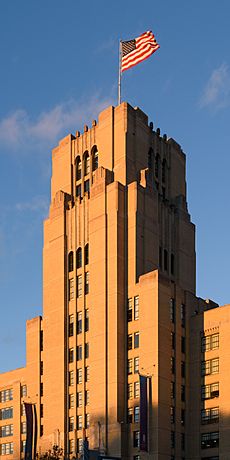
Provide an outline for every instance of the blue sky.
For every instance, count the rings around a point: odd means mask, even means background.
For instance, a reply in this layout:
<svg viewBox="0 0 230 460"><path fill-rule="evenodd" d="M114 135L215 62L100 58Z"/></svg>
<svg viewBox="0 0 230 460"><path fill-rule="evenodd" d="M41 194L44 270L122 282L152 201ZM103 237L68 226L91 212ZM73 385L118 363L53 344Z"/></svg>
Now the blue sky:
<svg viewBox="0 0 230 460"><path fill-rule="evenodd" d="M230 302L228 265L230 260L229 228L230 224L229 206L230 132L229 126L230 104L230 30L229 26L230 8L229 0L222 0L218 4L213 0L196 0L192 2L164 0L160 2L131 0L111 2L101 0L84 2L80 0L3 1L0 8L0 51L1 61L0 84L0 283L1 301L0 344L0 372L25 365L25 320L42 313L42 222L48 211L51 167L51 150L60 138L71 132L82 129L83 125L97 117L98 112L108 105L117 103L118 41L132 39L148 29L153 31L161 47L151 58L124 73L122 84L122 98L134 106L139 106L162 132L176 139L187 155L187 175L189 208L193 221L197 227L197 295L215 300L221 304Z"/></svg>

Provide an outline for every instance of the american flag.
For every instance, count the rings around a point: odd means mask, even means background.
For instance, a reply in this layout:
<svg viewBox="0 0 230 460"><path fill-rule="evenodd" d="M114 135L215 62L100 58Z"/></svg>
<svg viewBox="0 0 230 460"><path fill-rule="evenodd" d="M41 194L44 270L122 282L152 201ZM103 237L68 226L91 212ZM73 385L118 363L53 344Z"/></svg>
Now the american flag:
<svg viewBox="0 0 230 460"><path fill-rule="evenodd" d="M132 40L128 41L121 41L121 56L122 54L121 63L121 72L122 72L132 67L142 61L146 59L156 51L160 46L156 41L155 37L151 31L147 31L138 37Z"/></svg>

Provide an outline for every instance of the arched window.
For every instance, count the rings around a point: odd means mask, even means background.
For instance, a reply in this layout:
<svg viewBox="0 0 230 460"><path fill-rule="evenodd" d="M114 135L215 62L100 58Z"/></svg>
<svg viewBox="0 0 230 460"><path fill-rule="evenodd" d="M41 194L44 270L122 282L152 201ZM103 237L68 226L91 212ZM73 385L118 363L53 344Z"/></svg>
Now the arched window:
<svg viewBox="0 0 230 460"><path fill-rule="evenodd" d="M155 158L155 177L158 178L159 178L159 154L157 154Z"/></svg>
<svg viewBox="0 0 230 460"><path fill-rule="evenodd" d="M150 148L148 154L148 167L151 171L152 170L153 164L153 152L152 148Z"/></svg>
<svg viewBox="0 0 230 460"><path fill-rule="evenodd" d="M84 175L88 175L90 172L90 158L88 152L86 151L84 155Z"/></svg>
<svg viewBox="0 0 230 460"><path fill-rule="evenodd" d="M71 251L68 255L68 271L71 272L73 271L73 251Z"/></svg>
<svg viewBox="0 0 230 460"><path fill-rule="evenodd" d="M92 168L94 172L97 168L98 170L98 151L96 146L95 145L92 149Z"/></svg>
<svg viewBox="0 0 230 460"><path fill-rule="evenodd" d="M84 255L85 259L85 265L88 265L89 263L89 245L88 242L85 246L85 251L84 249L85 253Z"/></svg>
<svg viewBox="0 0 230 460"><path fill-rule="evenodd" d="M166 168L167 164L166 163L166 159L163 159L162 166L162 182L165 183L166 181Z"/></svg>
<svg viewBox="0 0 230 460"><path fill-rule="evenodd" d="M76 255L76 267L78 268L82 267L82 250L80 246L77 250Z"/></svg>
<svg viewBox="0 0 230 460"><path fill-rule="evenodd" d="M77 181L81 179L81 160L79 155L76 160L76 179Z"/></svg>

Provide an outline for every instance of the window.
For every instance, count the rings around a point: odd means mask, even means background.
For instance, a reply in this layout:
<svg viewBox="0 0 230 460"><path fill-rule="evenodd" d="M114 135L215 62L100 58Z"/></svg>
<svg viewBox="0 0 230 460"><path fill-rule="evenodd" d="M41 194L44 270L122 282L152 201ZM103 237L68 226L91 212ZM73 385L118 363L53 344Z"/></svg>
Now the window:
<svg viewBox="0 0 230 460"><path fill-rule="evenodd" d="M13 418L13 407L7 407L0 410L0 420L4 420L8 419Z"/></svg>
<svg viewBox="0 0 230 460"><path fill-rule="evenodd" d="M171 347L174 351L175 349L175 333L173 332L171 332Z"/></svg>
<svg viewBox="0 0 230 460"><path fill-rule="evenodd" d="M84 184L84 193L88 193L90 190L90 183L89 179L85 181Z"/></svg>
<svg viewBox="0 0 230 460"><path fill-rule="evenodd" d="M185 409L181 409L181 425L184 426L185 424Z"/></svg>
<svg viewBox="0 0 230 460"><path fill-rule="evenodd" d="M128 359L127 364L127 372L129 375L132 374L132 363L133 365L132 361L134 361L132 359Z"/></svg>
<svg viewBox="0 0 230 460"><path fill-rule="evenodd" d="M134 457L133 455L133 460L141 460L141 459L140 455L135 455Z"/></svg>
<svg viewBox="0 0 230 460"><path fill-rule="evenodd" d="M98 153L97 148L95 145L92 150L92 168L94 172L97 168L98 170Z"/></svg>
<svg viewBox="0 0 230 460"><path fill-rule="evenodd" d="M21 397L26 397L27 395L27 386L26 385L22 385L21 388Z"/></svg>
<svg viewBox="0 0 230 460"><path fill-rule="evenodd" d="M171 431L171 447L172 449L175 448L175 432L173 431Z"/></svg>
<svg viewBox="0 0 230 460"><path fill-rule="evenodd" d="M82 251L81 247L79 247L76 252L76 265L77 269L82 267Z"/></svg>
<svg viewBox="0 0 230 460"><path fill-rule="evenodd" d="M139 380L138 382L134 382L134 398L138 398L139 396L140 391L139 390Z"/></svg>
<svg viewBox="0 0 230 460"><path fill-rule="evenodd" d="M21 416L25 416L26 415L25 410L25 406L23 403L21 406Z"/></svg>
<svg viewBox="0 0 230 460"><path fill-rule="evenodd" d="M72 278L70 279L69 280L69 301L73 299L74 299L74 279Z"/></svg>
<svg viewBox="0 0 230 460"><path fill-rule="evenodd" d="M201 423L204 424L217 423L219 420L219 407L212 407L214 408L203 409L201 412Z"/></svg>
<svg viewBox="0 0 230 460"><path fill-rule="evenodd" d="M87 389L85 392L85 405L89 405L89 392Z"/></svg>
<svg viewBox="0 0 230 460"><path fill-rule="evenodd" d="M159 266L162 271L162 248L160 245L159 250Z"/></svg>
<svg viewBox="0 0 230 460"><path fill-rule="evenodd" d="M185 433L181 433L181 449L184 450L185 450Z"/></svg>
<svg viewBox="0 0 230 460"><path fill-rule="evenodd" d="M43 330L41 330L40 333L40 351L43 351Z"/></svg>
<svg viewBox="0 0 230 460"><path fill-rule="evenodd" d="M173 253L171 253L171 275L174 275L175 271L175 258Z"/></svg>
<svg viewBox="0 0 230 460"><path fill-rule="evenodd" d="M185 385L181 385L181 401L185 401Z"/></svg>
<svg viewBox="0 0 230 460"><path fill-rule="evenodd" d="M8 455L13 454L13 442L9 443L5 443L0 445L0 455Z"/></svg>
<svg viewBox="0 0 230 460"><path fill-rule="evenodd" d="M85 294L88 294L89 292L89 272L86 272L85 275Z"/></svg>
<svg viewBox="0 0 230 460"><path fill-rule="evenodd" d="M165 248L164 250L164 270L167 271L168 271L168 252Z"/></svg>
<svg viewBox="0 0 230 460"><path fill-rule="evenodd" d="M85 416L85 420L86 428L89 428L90 426L90 414L86 414Z"/></svg>
<svg viewBox="0 0 230 460"><path fill-rule="evenodd" d="M214 383L205 385L204 384L201 388L201 396L203 400L208 399L212 399L216 397L219 397L219 382Z"/></svg>
<svg viewBox="0 0 230 460"><path fill-rule="evenodd" d="M82 438L78 438L77 441L77 453L82 453L83 447L83 440Z"/></svg>
<svg viewBox="0 0 230 460"><path fill-rule="evenodd" d="M219 348L219 333L218 333L210 335L206 336L205 336L201 338L201 351L203 352L208 351Z"/></svg>
<svg viewBox="0 0 230 460"><path fill-rule="evenodd" d="M83 429L82 428L82 415L78 415L80 416L77 416L77 430Z"/></svg>
<svg viewBox="0 0 230 460"><path fill-rule="evenodd" d="M173 324L175 321L175 300L176 299L172 298L170 300L170 320Z"/></svg>
<svg viewBox="0 0 230 460"><path fill-rule="evenodd" d="M171 357L171 371L173 375L175 372L175 358L173 357Z"/></svg>
<svg viewBox="0 0 230 460"><path fill-rule="evenodd" d="M77 296L78 298L82 297L82 275L78 275L80 276L77 276Z"/></svg>
<svg viewBox="0 0 230 460"><path fill-rule="evenodd" d="M72 337L74 334L74 315L69 315L69 329L68 333L69 337Z"/></svg>
<svg viewBox="0 0 230 460"><path fill-rule="evenodd" d="M13 424L9 424L11 425L5 425L1 427L0 428L0 438L8 436L12 436L13 434Z"/></svg>
<svg viewBox="0 0 230 460"><path fill-rule="evenodd" d="M43 418L44 414L44 408L43 404L40 404L40 417Z"/></svg>
<svg viewBox="0 0 230 460"><path fill-rule="evenodd" d="M214 374L219 372L219 358L214 358L214 359L203 361L201 363L201 372L202 376L208 375L210 374Z"/></svg>
<svg viewBox="0 0 230 460"><path fill-rule="evenodd" d="M40 374L42 377L43 373L43 361L41 361L40 364Z"/></svg>
<svg viewBox="0 0 230 460"><path fill-rule="evenodd" d="M131 350L132 348L132 334L129 334L128 336L128 340L127 347L128 345L128 350Z"/></svg>
<svg viewBox="0 0 230 460"><path fill-rule="evenodd" d="M78 368L77 371L77 384L81 384L82 382L82 368Z"/></svg>
<svg viewBox="0 0 230 460"><path fill-rule="evenodd" d="M77 346L77 361L82 360L82 345L78 345L80 346Z"/></svg>
<svg viewBox="0 0 230 460"><path fill-rule="evenodd" d="M135 296L134 299L134 320L138 320L139 318L139 296Z"/></svg>
<svg viewBox="0 0 230 460"><path fill-rule="evenodd" d="M185 308L185 304L182 303L181 306L181 326L184 327L185 327L185 318L186 320L185 316L185 312L186 312Z"/></svg>
<svg viewBox="0 0 230 460"><path fill-rule="evenodd" d="M74 350L75 349L71 348L69 350L69 363L73 363L74 361Z"/></svg>
<svg viewBox="0 0 230 460"><path fill-rule="evenodd" d="M86 359L89 358L89 343L85 343L85 357Z"/></svg>
<svg viewBox="0 0 230 460"><path fill-rule="evenodd" d="M218 447L219 445L219 432L213 432L209 433L205 433L201 434L201 449L212 448Z"/></svg>
<svg viewBox="0 0 230 460"><path fill-rule="evenodd" d="M77 392L77 407L82 407L82 392Z"/></svg>
<svg viewBox="0 0 230 460"><path fill-rule="evenodd" d="M135 332L134 335L134 348L139 348L139 332Z"/></svg>
<svg viewBox="0 0 230 460"><path fill-rule="evenodd" d="M2 390L0 393L0 402L3 403L1 402L6 402L12 400L13 400L13 389L5 389L7 390Z"/></svg>
<svg viewBox="0 0 230 460"><path fill-rule="evenodd" d="M166 179L166 159L163 159L162 166L162 182L165 183Z"/></svg>
<svg viewBox="0 0 230 460"><path fill-rule="evenodd" d="M181 363L181 377L184 378L185 378L186 372L185 362L183 360Z"/></svg>
<svg viewBox="0 0 230 460"><path fill-rule="evenodd" d="M139 423L139 415L140 409L139 411L139 406L135 406L134 409L134 423Z"/></svg>
<svg viewBox="0 0 230 460"><path fill-rule="evenodd" d="M171 398L174 399L175 397L175 382L171 382L170 388Z"/></svg>
<svg viewBox="0 0 230 460"><path fill-rule="evenodd" d="M76 186L76 197L81 197L81 184L80 184Z"/></svg>
<svg viewBox="0 0 230 460"><path fill-rule="evenodd" d="M90 172L90 158L88 153L87 150L84 154L84 174L85 176L89 174Z"/></svg>
<svg viewBox="0 0 230 460"><path fill-rule="evenodd" d="M176 407L172 406L170 408L170 418L171 424L174 424L175 420L175 408Z"/></svg>
<svg viewBox="0 0 230 460"><path fill-rule="evenodd" d="M69 386L73 386L74 384L74 371L70 371L69 374Z"/></svg>
<svg viewBox="0 0 230 460"><path fill-rule="evenodd" d="M69 432L74 431L74 417L72 416L70 417L69 418Z"/></svg>
<svg viewBox="0 0 230 460"><path fill-rule="evenodd" d="M82 312L78 312L77 315L77 334L83 333L82 332Z"/></svg>
<svg viewBox="0 0 230 460"><path fill-rule="evenodd" d="M40 425L40 437L44 436L43 435L44 430L43 425Z"/></svg>
<svg viewBox="0 0 230 460"><path fill-rule="evenodd" d="M88 242L85 246L84 253L84 261L85 265L88 265L89 263L89 246Z"/></svg>
<svg viewBox="0 0 230 460"><path fill-rule="evenodd" d="M69 453L72 454L74 453L74 439L70 439L69 442Z"/></svg>
<svg viewBox="0 0 230 460"><path fill-rule="evenodd" d="M85 332L89 331L89 311L87 308L85 311Z"/></svg>
<svg viewBox="0 0 230 460"><path fill-rule="evenodd" d="M26 423L26 421L23 421L21 424L21 432L22 434L26 434L27 430Z"/></svg>
<svg viewBox="0 0 230 460"><path fill-rule="evenodd" d="M21 452L25 453L26 441L27 440L23 440L22 442L21 440Z"/></svg>
<svg viewBox="0 0 230 460"><path fill-rule="evenodd" d="M159 176L159 154L157 154L155 158L155 177L158 178Z"/></svg>
<svg viewBox="0 0 230 460"><path fill-rule="evenodd" d="M128 298L127 311L127 320L128 322L132 321L132 298L130 298L129 300Z"/></svg>
<svg viewBox="0 0 230 460"><path fill-rule="evenodd" d="M181 352L184 353L185 353L186 348L186 344L185 337L182 336L181 339Z"/></svg>
<svg viewBox="0 0 230 460"><path fill-rule="evenodd" d="M133 408L131 407L128 408L127 417L127 421L128 423L132 423L133 417Z"/></svg>
<svg viewBox="0 0 230 460"><path fill-rule="evenodd" d="M89 382L90 376L90 371L89 366L86 366L85 369L85 381L88 382Z"/></svg>
<svg viewBox="0 0 230 460"><path fill-rule="evenodd" d="M76 179L77 181L81 179L81 161L80 157L77 157L76 162Z"/></svg>
<svg viewBox="0 0 230 460"><path fill-rule="evenodd" d="M140 432L138 431L134 431L133 434L133 447L138 447L139 449L140 445Z"/></svg>
<svg viewBox="0 0 230 460"><path fill-rule="evenodd" d="M138 373L139 371L139 357L134 357L134 373Z"/></svg>
<svg viewBox="0 0 230 460"><path fill-rule="evenodd" d="M40 386L40 395L42 398L43 394L43 384L41 381Z"/></svg>
<svg viewBox="0 0 230 460"><path fill-rule="evenodd" d="M73 271L73 251L71 251L68 255L68 271L71 272Z"/></svg>
<svg viewBox="0 0 230 460"><path fill-rule="evenodd" d="M128 383L127 388L127 395L128 399L132 399L133 395L133 387L132 383Z"/></svg>

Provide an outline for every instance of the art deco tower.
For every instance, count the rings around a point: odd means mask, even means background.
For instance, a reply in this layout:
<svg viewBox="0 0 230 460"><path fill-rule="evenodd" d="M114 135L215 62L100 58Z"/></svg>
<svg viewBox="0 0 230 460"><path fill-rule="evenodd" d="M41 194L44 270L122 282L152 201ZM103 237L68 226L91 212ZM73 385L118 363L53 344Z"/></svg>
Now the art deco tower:
<svg viewBox="0 0 230 460"><path fill-rule="evenodd" d="M146 115L138 108L123 103L117 107L109 107L99 115L98 122L93 121L91 129L85 126L83 134L69 135L61 140L52 155L53 167L51 186L51 201L49 215L44 224L43 316L27 322L27 368L0 375L1 388L12 388L14 398L10 404L14 409L14 452L10 458L20 459L21 442L26 439L21 427L25 419L20 409L22 401L34 401L37 406L39 426L38 451L43 452L54 444L61 445L69 457L81 451L84 428L91 449L98 449L102 452L125 459L159 459L184 458L187 440L185 430L188 381L186 372L186 321L194 304L195 284L194 226L191 222L186 203L185 155L176 141L160 135L160 129L154 130ZM148 452L139 452L140 415L139 402L139 374L148 376ZM22 394L22 385L27 386L27 396Z"/></svg>
<svg viewBox="0 0 230 460"><path fill-rule="evenodd" d="M172 349L172 343L185 343L185 319L186 291L195 292L194 227L187 212L185 174L185 156L178 144L149 126L147 117L141 110L124 103L116 108L110 107L101 113L90 129L85 125L83 134L64 138L54 150L50 214L44 225L44 313L42 324L44 349L41 353L44 371L41 381L42 388L41 403L44 409L42 422L42 445L49 443L51 434L56 432L69 452L80 451L83 426L92 449L98 446L109 454L125 457L138 455L139 417L139 372L151 376L151 407L149 413L149 452L151 456L160 451L163 438L165 452L171 452L170 408L182 412L185 408L185 401L171 404L171 390L176 394L185 384L185 369L181 376L181 365L185 367L185 346ZM181 424L175 430L181 438L185 430Z"/></svg>

